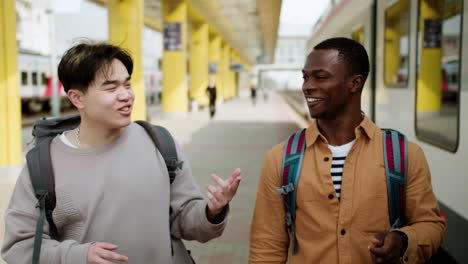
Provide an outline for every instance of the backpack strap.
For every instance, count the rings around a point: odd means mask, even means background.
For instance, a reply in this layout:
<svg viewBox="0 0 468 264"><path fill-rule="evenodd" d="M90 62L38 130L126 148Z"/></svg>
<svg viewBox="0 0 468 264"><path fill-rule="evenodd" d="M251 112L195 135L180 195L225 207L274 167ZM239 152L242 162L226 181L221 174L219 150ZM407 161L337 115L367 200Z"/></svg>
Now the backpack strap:
<svg viewBox="0 0 468 264"><path fill-rule="evenodd" d="M301 170L306 142L305 141L305 134L306 128L290 136L286 142L283 153L282 174L282 186L277 189L278 194L285 196L286 224L291 235L293 246L293 255L297 253L298 249L297 240L295 234L295 221L296 199L296 189Z"/></svg>
<svg viewBox="0 0 468 264"><path fill-rule="evenodd" d="M33 257L33 264L38 264L39 262L42 239L44 220L45 217L49 224L49 234L51 238L58 239L58 233L52 217L52 213L56 205L55 188L54 174L50 156L50 144L53 138L54 137L46 137L43 141L28 152L26 156L28 168L33 188L38 202L36 206L40 211L36 226L36 230L34 242Z"/></svg>
<svg viewBox="0 0 468 264"><path fill-rule="evenodd" d="M175 179L176 175L176 170L182 167L183 162L178 160L178 158L174 140L169 131L165 128L161 126L153 125L145 121L139 120L135 122L143 127L148 134L152 140L156 148L160 152L164 159L169 174L170 184L172 184ZM174 255L173 245L171 241L171 254ZM173 210L171 206L169 206L169 214L171 215Z"/></svg>
<svg viewBox="0 0 468 264"><path fill-rule="evenodd" d="M405 206L406 184L408 165L408 143L405 135L393 129L382 129L383 135L384 160L385 164L385 170L387 185L389 208L390 221L391 229L398 228L404 225L406 217L405 216Z"/></svg>
<svg viewBox="0 0 468 264"><path fill-rule="evenodd" d="M145 121L140 120L135 122L143 127L149 135L156 147L160 152L164 159L169 173L170 183L171 185L175 179L177 169L182 167L183 162L178 160L177 153L174 140L169 131L163 127L159 126L153 125Z"/></svg>

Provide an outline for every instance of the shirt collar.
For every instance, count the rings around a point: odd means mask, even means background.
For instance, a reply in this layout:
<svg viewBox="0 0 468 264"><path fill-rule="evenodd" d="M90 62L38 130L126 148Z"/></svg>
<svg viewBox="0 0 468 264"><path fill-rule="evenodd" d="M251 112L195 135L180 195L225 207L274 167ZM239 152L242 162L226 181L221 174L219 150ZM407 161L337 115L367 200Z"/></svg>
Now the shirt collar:
<svg viewBox="0 0 468 264"><path fill-rule="evenodd" d="M379 133L380 129L366 116L364 114L364 118L362 121L355 129L355 133L356 139L359 139L361 135L365 135L367 138L372 139L375 137L375 133ZM312 145L320 138L326 143L326 138L321 134L318 128L317 121L313 120L309 127L307 128L306 133L306 146L308 147Z"/></svg>

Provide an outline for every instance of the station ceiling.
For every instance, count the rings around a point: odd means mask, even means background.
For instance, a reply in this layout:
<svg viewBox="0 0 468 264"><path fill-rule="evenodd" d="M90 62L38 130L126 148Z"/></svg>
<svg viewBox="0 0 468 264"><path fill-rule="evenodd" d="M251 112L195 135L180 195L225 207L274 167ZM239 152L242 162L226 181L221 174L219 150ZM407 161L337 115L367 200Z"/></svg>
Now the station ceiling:
<svg viewBox="0 0 468 264"><path fill-rule="evenodd" d="M210 26L210 31L220 34L237 52L241 56L252 64L261 63L269 63L273 62L278 30L280 12L282 0L185 0L188 4L188 16L191 21L200 21L207 22ZM161 0L144 0L144 21L145 25L158 31L162 31L162 13ZM106 6L108 0L89 0L91 1Z"/></svg>

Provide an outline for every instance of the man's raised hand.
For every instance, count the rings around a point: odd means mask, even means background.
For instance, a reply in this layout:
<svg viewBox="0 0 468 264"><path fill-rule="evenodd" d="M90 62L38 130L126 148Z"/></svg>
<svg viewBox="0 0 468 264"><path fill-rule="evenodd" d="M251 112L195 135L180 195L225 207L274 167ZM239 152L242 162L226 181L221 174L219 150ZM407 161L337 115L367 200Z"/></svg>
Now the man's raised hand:
<svg viewBox="0 0 468 264"><path fill-rule="evenodd" d="M221 213L224 207L232 200L235 195L241 180L241 171L238 167L232 174L230 178L224 180L215 174L211 174L211 177L217 186L214 186L210 184L206 185L208 200L208 209L207 213L210 220L212 220Z"/></svg>

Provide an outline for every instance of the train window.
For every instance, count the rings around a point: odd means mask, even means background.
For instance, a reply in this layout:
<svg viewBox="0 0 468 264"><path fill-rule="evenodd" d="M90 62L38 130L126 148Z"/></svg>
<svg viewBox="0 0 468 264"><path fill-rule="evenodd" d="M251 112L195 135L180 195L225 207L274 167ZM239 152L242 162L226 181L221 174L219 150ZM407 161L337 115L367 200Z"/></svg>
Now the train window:
<svg viewBox="0 0 468 264"><path fill-rule="evenodd" d="M32 85L37 85L38 83L38 79L37 72L33 72L32 75Z"/></svg>
<svg viewBox="0 0 468 264"><path fill-rule="evenodd" d="M28 85L28 73L23 71L21 73L21 85Z"/></svg>
<svg viewBox="0 0 468 264"><path fill-rule="evenodd" d="M419 139L453 152L457 151L459 134L459 127L460 63L461 31L461 16L462 0L419 0L417 71L416 106L416 134Z"/></svg>
<svg viewBox="0 0 468 264"><path fill-rule="evenodd" d="M409 0L400 0L396 1L392 1L390 6L385 11L385 22L384 71L384 81L387 86L396 87L407 87L408 76L409 72L409 34L410 30L409 25Z"/></svg>
<svg viewBox="0 0 468 264"><path fill-rule="evenodd" d="M41 76L41 84L43 85L47 85L48 83L48 79L45 73L42 73Z"/></svg>

